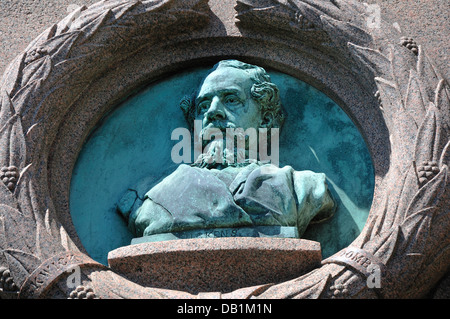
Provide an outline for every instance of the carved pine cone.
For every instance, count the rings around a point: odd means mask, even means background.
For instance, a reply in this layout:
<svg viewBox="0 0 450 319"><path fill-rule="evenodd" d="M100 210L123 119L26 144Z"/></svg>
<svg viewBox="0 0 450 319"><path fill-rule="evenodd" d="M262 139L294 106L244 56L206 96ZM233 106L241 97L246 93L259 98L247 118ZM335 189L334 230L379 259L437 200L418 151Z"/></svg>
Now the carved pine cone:
<svg viewBox="0 0 450 319"><path fill-rule="evenodd" d="M1 289L6 292L13 292L18 290L18 288L14 282L12 277L11 276L9 269L8 269L4 267L0 267L0 289Z"/></svg>
<svg viewBox="0 0 450 319"><path fill-rule="evenodd" d="M342 284L335 284L337 285L332 285L330 288L331 298L334 299L342 299L347 297L349 292L346 286Z"/></svg>
<svg viewBox="0 0 450 319"><path fill-rule="evenodd" d="M303 16L301 13L302 12L296 12L295 17L296 22L299 24L300 28L305 29L310 29L314 27L314 24Z"/></svg>
<svg viewBox="0 0 450 319"><path fill-rule="evenodd" d="M18 179L20 174L18 168L14 166L10 166L8 167L2 167L0 170L0 178L10 191L13 191L17 184Z"/></svg>
<svg viewBox="0 0 450 319"><path fill-rule="evenodd" d="M383 107L381 97L381 95L379 91L376 91L374 95L378 102L381 108Z"/></svg>
<svg viewBox="0 0 450 319"><path fill-rule="evenodd" d="M25 62L27 65L37 60L47 54L47 50L39 48L36 48L34 49L28 53L25 59Z"/></svg>
<svg viewBox="0 0 450 319"><path fill-rule="evenodd" d="M406 37L402 37L400 40L400 44L404 46L408 49L411 50L416 56L418 53L418 47L415 41L411 38Z"/></svg>
<svg viewBox="0 0 450 319"><path fill-rule="evenodd" d="M418 172L419 182L421 186L425 184L433 178L438 174L440 170L437 163L433 161L429 161L422 163L423 164L418 167Z"/></svg>
<svg viewBox="0 0 450 319"><path fill-rule="evenodd" d="M92 288L83 286L84 285L81 285L71 292L68 298L69 299L99 299L95 294Z"/></svg>

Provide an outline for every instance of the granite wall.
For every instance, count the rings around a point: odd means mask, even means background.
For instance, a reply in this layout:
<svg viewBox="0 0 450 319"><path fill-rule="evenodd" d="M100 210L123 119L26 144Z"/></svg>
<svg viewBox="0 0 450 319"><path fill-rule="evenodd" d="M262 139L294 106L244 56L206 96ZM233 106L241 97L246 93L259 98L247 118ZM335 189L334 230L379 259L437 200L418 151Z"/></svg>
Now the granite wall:
<svg viewBox="0 0 450 319"><path fill-rule="evenodd" d="M448 52L450 52L450 20L449 16L450 10L450 0L366 0L367 4L376 4L380 6L381 15L385 20L398 24L404 34L415 39L417 43L423 45L444 77L450 79L450 66L448 60ZM29 43L48 27L62 19L75 8L83 5L88 6L99 1L95 0L1 0L0 6L0 74L2 74L9 63L26 48Z"/></svg>

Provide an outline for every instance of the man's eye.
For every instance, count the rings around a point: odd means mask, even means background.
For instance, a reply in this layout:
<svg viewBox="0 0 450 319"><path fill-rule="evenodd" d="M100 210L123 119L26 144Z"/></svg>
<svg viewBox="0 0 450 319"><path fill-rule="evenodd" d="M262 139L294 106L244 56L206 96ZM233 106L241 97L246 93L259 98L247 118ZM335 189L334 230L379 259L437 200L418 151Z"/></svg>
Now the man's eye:
<svg viewBox="0 0 450 319"><path fill-rule="evenodd" d="M209 107L209 103L207 102L203 102L199 104L198 108L199 112L205 112Z"/></svg>
<svg viewBox="0 0 450 319"><path fill-rule="evenodd" d="M225 103L232 105L236 105L240 103L239 99L237 97L233 96L230 96L225 99Z"/></svg>

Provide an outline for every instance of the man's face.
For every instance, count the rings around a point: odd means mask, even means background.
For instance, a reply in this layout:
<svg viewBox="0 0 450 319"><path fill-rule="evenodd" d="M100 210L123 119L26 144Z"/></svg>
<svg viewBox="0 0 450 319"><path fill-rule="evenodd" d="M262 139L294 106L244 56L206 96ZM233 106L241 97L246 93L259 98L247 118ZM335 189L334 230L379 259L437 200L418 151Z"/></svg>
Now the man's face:
<svg viewBox="0 0 450 319"><path fill-rule="evenodd" d="M228 127L245 129L250 128L259 128L261 124L261 111L259 106L251 97L250 91L253 83L249 76L244 71L234 68L227 67L216 70L207 76L201 88L196 100L197 115L196 120L202 120L204 129L208 126L218 128L223 130Z"/></svg>

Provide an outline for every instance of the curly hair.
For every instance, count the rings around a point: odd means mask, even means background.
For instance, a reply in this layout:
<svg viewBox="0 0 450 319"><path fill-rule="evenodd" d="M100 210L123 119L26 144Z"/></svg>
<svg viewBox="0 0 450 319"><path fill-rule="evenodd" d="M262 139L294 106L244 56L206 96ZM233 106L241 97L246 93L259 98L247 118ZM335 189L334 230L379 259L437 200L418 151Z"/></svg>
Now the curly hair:
<svg viewBox="0 0 450 319"><path fill-rule="evenodd" d="M236 60L223 60L216 64L208 74L210 74L219 69L228 67L235 68L246 72L249 76L253 83L251 90L251 96L257 103L260 107L262 116L264 118L270 117L271 120L267 127L268 129L273 128L281 128L284 122L285 114L281 104L278 87L273 83L271 81L270 77L265 70L261 67ZM186 119L189 125L192 129L195 118L197 114L196 110L195 99L196 94L184 97L180 102L180 106L184 113Z"/></svg>

